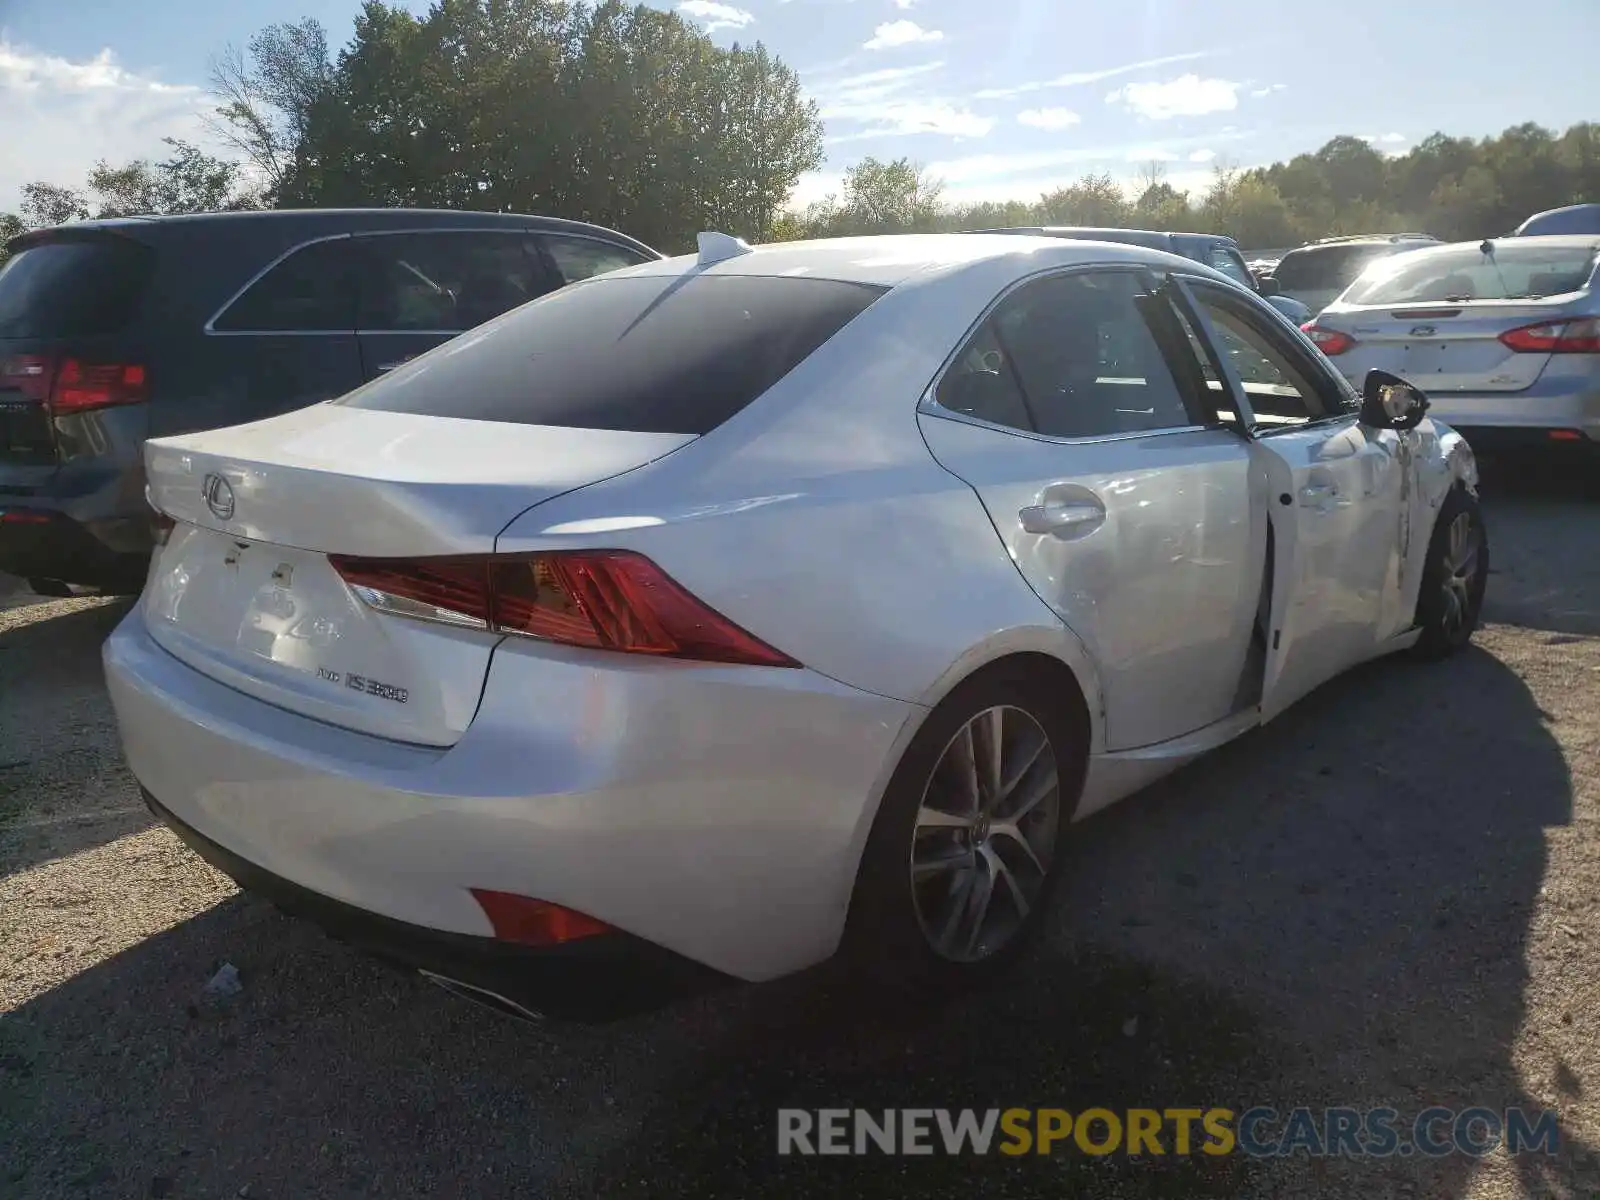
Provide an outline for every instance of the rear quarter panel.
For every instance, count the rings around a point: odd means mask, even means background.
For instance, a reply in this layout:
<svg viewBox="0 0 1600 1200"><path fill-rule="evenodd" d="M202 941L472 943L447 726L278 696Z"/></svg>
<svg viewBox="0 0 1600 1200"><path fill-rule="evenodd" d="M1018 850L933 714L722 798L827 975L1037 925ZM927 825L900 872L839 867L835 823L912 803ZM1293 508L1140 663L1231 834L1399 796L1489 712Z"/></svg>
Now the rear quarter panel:
<svg viewBox="0 0 1600 1200"><path fill-rule="evenodd" d="M500 553L574 546L615 546L639 550L718 611L813 669L863 690L929 707L984 662L1025 649L1053 654L1075 670L1092 714L1098 714L1097 682L1077 640L1022 580L974 492L933 460L918 430L915 405L990 298L1015 276L1016 263L1000 259L960 269L960 278L894 289L755 403L690 447L637 471L546 501L511 522L496 541Z"/></svg>

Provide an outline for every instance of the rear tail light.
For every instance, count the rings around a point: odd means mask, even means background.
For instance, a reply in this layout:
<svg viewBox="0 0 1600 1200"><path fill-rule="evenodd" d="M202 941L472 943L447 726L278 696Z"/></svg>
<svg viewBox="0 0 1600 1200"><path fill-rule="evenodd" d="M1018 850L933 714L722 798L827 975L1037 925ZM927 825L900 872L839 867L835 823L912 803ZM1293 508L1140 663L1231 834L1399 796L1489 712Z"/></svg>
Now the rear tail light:
<svg viewBox="0 0 1600 1200"><path fill-rule="evenodd" d="M51 356L19 355L5 360L0 366L0 382L20 392L25 399L43 402L53 416L68 415L107 407L144 402L148 398L146 368L139 364L90 363L74 358L55 360Z"/></svg>
<svg viewBox="0 0 1600 1200"><path fill-rule="evenodd" d="M40 525L49 524L52 519L51 514L45 512L25 510L6 510L0 512L0 523L11 524L27 524Z"/></svg>
<svg viewBox="0 0 1600 1200"><path fill-rule="evenodd" d="M25 400L42 402L48 399L52 375L53 360L45 356L19 355L7 359L0 363L0 385L19 392Z"/></svg>
<svg viewBox="0 0 1600 1200"><path fill-rule="evenodd" d="M58 416L114 406L144 402L147 397L146 368L137 364L90 364L69 358L62 361L57 371L48 404L53 414Z"/></svg>
<svg viewBox="0 0 1600 1200"><path fill-rule="evenodd" d="M366 603L381 611L574 646L708 662L794 667L799 663L750 634L693 596L645 556L623 550L597 550L459 559L382 560L330 555L332 566Z"/></svg>
<svg viewBox="0 0 1600 1200"><path fill-rule="evenodd" d="M1321 327L1312 322L1307 322L1300 327L1326 356L1332 357L1346 352L1356 344L1353 338L1342 332Z"/></svg>
<svg viewBox="0 0 1600 1200"><path fill-rule="evenodd" d="M1600 353L1600 318L1588 317L1530 325L1510 330L1500 335L1499 340L1513 351L1535 353Z"/></svg>

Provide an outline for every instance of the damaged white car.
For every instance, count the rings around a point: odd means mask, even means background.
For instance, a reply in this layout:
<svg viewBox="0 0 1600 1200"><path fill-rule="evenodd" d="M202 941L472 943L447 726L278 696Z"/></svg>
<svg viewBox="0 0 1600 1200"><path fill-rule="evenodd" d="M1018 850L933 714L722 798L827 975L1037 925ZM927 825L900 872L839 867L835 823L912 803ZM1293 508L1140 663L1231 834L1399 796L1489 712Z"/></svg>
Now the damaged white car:
<svg viewBox="0 0 1600 1200"><path fill-rule="evenodd" d="M940 987L999 968L1040 922L1073 822L1270 718L1340 671L1392 651L1447 656L1473 635L1489 561L1471 450L1398 378L1374 374L1360 396L1305 336L1261 299L1199 263L1139 247L1002 235L865 238L759 247L705 234L701 253L612 272L531 302L335 401L250 425L148 443L149 496L169 528L141 600L105 646L109 684L131 766L157 814L235 877L445 982L521 1011L595 1012L663 966L668 974L767 980L843 952L892 979Z"/></svg>

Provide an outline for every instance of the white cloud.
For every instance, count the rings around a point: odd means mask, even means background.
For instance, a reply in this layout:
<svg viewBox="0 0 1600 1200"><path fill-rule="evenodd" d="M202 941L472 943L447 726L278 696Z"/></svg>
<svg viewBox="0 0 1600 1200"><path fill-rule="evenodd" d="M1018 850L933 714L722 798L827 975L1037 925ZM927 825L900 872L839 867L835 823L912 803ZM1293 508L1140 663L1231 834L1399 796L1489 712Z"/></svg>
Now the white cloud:
<svg viewBox="0 0 1600 1200"><path fill-rule="evenodd" d="M832 127L851 127L828 138L830 145L876 137L933 134L964 138L985 136L994 127L995 120L973 113L965 103L922 88L927 78L944 67L942 60L863 72L841 77L814 76L812 86L822 119Z"/></svg>
<svg viewBox="0 0 1600 1200"><path fill-rule="evenodd" d="M1252 98L1261 98L1286 89L1287 85L1282 83L1275 83L1254 88L1249 92Z"/></svg>
<svg viewBox="0 0 1600 1200"><path fill-rule="evenodd" d="M895 0L896 7L902 10L910 10L918 0Z"/></svg>
<svg viewBox="0 0 1600 1200"><path fill-rule="evenodd" d="M1122 156L1125 161L1140 163L1159 162L1163 163L1177 161L1180 155L1170 149L1159 146L1141 146L1129 147Z"/></svg>
<svg viewBox="0 0 1600 1200"><path fill-rule="evenodd" d="M993 119L976 114L965 108L942 100L906 100L885 104L877 109L873 123L865 129L828 138L829 144L840 144L874 137L937 134L960 138L983 137L991 131L995 123Z"/></svg>
<svg viewBox="0 0 1600 1200"><path fill-rule="evenodd" d="M1076 112L1063 108L1027 109L1018 113L1016 119L1022 125L1048 131L1062 131L1080 123L1081 118Z"/></svg>
<svg viewBox="0 0 1600 1200"><path fill-rule="evenodd" d="M1048 80L1027 82L1006 87L979 90L973 94L973 99L1006 99L1043 90L1066 88L1092 83L1136 71L1197 59L1209 55L1211 51L1199 51L1161 57L1094 71L1069 73Z"/></svg>
<svg viewBox="0 0 1600 1200"><path fill-rule="evenodd" d="M1206 148L1202 148L1194 151L1188 155L1188 161L1194 163L1205 163L1210 162L1217 157L1216 151Z"/></svg>
<svg viewBox="0 0 1600 1200"><path fill-rule="evenodd" d="M706 22L707 33L723 29L743 29L755 21L754 15L746 10L712 0L683 0L678 6L678 11L689 16Z"/></svg>
<svg viewBox="0 0 1600 1200"><path fill-rule="evenodd" d="M1158 120L1233 110L1238 106L1237 93L1241 85L1232 81L1203 77L1190 73L1166 83L1134 83L1115 90L1106 96L1107 103L1121 104L1146 119Z"/></svg>
<svg viewBox="0 0 1600 1200"><path fill-rule="evenodd" d="M942 41L944 35L942 31L924 29L912 20L898 20L881 24L875 29L873 37L864 43L863 49L878 50L916 44Z"/></svg>
<svg viewBox="0 0 1600 1200"><path fill-rule="evenodd" d="M208 105L201 87L171 83L126 70L108 48L82 61L38 53L0 35L0 128L6 131L7 153L0 157L0 212L17 208L22 184L38 180L79 188L98 159L121 163L133 158L164 155L163 136L184 138L214 150L200 120Z"/></svg>

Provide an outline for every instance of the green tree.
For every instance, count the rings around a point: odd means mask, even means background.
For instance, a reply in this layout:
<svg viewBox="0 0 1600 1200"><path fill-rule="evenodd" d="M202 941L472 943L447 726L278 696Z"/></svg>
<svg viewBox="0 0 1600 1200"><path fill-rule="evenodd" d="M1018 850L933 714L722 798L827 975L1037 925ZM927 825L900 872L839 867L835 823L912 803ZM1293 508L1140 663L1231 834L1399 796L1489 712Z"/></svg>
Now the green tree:
<svg viewBox="0 0 1600 1200"><path fill-rule="evenodd" d="M242 155L262 177L269 194L282 188L304 138L310 114L329 89L332 71L326 31L318 21L311 19L269 26L252 38L246 50L230 45L212 61L211 84L218 106L208 123L216 137Z"/></svg>
<svg viewBox="0 0 1600 1200"><path fill-rule="evenodd" d="M708 226L761 238L769 232L797 178L821 163L821 122L792 70L761 46L721 48L682 18L653 7L606 0L593 6L556 0L439 0L423 15L371 0L356 18L353 36L322 76L311 70L318 44L308 36L295 43L288 76L304 84L260 100L265 119L225 106L219 114L263 160L269 145L279 149L278 200L287 205L372 204L534 212L611 224L663 248L683 247ZM253 43L249 98L267 97ZM265 126L277 142L258 135Z"/></svg>
<svg viewBox="0 0 1600 1200"><path fill-rule="evenodd" d="M1089 174L1075 184L1055 190L1041 197L1038 208L1041 224L1113 227L1128 224L1131 207L1120 185L1108 174Z"/></svg>

